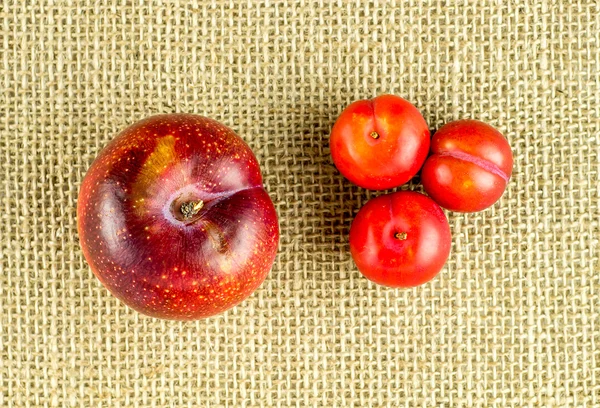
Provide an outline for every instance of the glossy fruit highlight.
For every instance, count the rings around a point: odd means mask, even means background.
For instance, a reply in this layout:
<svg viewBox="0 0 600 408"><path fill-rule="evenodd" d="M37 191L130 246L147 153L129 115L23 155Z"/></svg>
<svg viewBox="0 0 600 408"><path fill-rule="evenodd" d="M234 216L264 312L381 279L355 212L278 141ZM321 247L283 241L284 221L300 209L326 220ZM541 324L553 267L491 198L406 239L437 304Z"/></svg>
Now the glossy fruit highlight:
<svg viewBox="0 0 600 408"><path fill-rule="evenodd" d="M426 192L441 206L452 211L465 212L481 211L493 205L502 195L511 176L513 163L513 157L509 144L502 134L490 125L476 120L460 120L446 124L435 133L431 145L431 155L426 161L421 173L421 181Z"/></svg>
<svg viewBox="0 0 600 408"><path fill-rule="evenodd" d="M367 278L376 283L391 287L410 287L422 284L430 280L440 272L449 256L451 244L451 234L448 222L442 210L434 201L422 194L410 191L402 191L379 196L370 200L360 209L351 226L350 233L350 247L352 256L360 272Z"/></svg>
<svg viewBox="0 0 600 408"><path fill-rule="evenodd" d="M279 232L275 208L264 188L258 162L247 144L230 129L215 121L201 116L182 114L152 116L126 129L103 150L91 166L82 183L77 208L79 237L85 257L97 277L115 296L134 309L150 316L169 319L190 320L211 316L229 309L249 296L264 280L272 266L277 251Z"/></svg>
<svg viewBox="0 0 600 408"><path fill-rule="evenodd" d="M383 95L370 100L360 100L349 105L340 115L333 127L330 138L330 146L333 162L340 172L353 183L364 188L379 190L397 187L409 181L420 169L428 154L430 143L430 131L421 113L409 102L397 96L391 95Z"/></svg>

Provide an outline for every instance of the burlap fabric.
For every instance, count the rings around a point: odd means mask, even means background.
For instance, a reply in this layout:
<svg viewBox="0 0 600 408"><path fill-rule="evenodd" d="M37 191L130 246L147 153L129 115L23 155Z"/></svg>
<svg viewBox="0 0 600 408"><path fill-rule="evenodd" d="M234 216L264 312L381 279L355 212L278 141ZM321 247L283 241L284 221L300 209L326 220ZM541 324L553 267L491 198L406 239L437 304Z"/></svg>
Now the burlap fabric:
<svg viewBox="0 0 600 408"><path fill-rule="evenodd" d="M599 239L600 175L600 7L597 2L541 1L292 1L16 1L0 2L1 257L0 292L0 405L10 407L243 407L247 406L308 407L600 407ZM221 316L189 324L146 318L122 305L99 284L82 257L76 227L76 200L81 179L97 153L118 131L146 115L175 111L205 114L231 126L251 145L261 163L266 185L278 209L282 234L279 255L267 280L248 301ZM468 215L448 213L453 235L452 253L445 269L433 282L413 290L395 290L379 287L362 278L350 258L347 237L352 217L372 194L345 181L332 165L328 145L329 132L336 117L349 102L387 92L409 98L422 112L433 130L451 119L471 117L487 121L503 131L515 150L514 176L503 199L489 211ZM418 179L404 188L419 189Z"/></svg>

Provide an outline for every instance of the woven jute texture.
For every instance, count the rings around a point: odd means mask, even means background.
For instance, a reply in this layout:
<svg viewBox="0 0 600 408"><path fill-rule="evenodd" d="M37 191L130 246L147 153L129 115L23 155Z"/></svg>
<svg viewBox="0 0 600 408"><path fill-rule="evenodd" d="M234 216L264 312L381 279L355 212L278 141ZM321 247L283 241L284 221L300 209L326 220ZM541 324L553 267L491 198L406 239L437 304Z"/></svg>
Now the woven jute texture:
<svg viewBox="0 0 600 408"><path fill-rule="evenodd" d="M600 406L600 55L600 5L597 1L502 0L344 1L310 0L4 1L0 3L0 244L0 406L17 407L582 407ZM151 319L130 310L107 292L91 272L80 250L76 225L77 194L84 174L97 154L121 129L146 116L168 112L189 112L207 115L228 125L250 144L263 168L265 184L277 208L282 231L278 256L269 277L255 294L236 308L211 319L186 323ZM453 234L452 252L445 268L432 282L410 290L396 290L375 286L360 275L349 254L348 233L353 216L368 199L379 194L353 186L335 170L327 143L334 120L349 102L391 92L412 101L422 112L432 130L455 118L476 118L494 125L508 138L515 155L514 175L503 198L491 209L476 214L447 213ZM402 188L421 190L418 177Z"/></svg>

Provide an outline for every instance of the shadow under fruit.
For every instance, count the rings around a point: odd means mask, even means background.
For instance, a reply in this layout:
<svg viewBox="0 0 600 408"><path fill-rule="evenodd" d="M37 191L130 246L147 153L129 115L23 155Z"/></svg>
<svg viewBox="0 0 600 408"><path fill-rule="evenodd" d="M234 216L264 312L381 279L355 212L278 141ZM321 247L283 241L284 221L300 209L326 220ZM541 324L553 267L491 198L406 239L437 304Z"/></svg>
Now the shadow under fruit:
<svg viewBox="0 0 600 408"><path fill-rule="evenodd" d="M275 259L279 237L277 216L272 201L264 188L258 163L249 146L230 129L215 121L201 116L182 114L152 116L126 129L103 150L92 164L82 183L77 208L79 237L85 257L97 277L112 294L137 311L158 318L189 320L211 316L235 306L256 290L265 279Z"/></svg>

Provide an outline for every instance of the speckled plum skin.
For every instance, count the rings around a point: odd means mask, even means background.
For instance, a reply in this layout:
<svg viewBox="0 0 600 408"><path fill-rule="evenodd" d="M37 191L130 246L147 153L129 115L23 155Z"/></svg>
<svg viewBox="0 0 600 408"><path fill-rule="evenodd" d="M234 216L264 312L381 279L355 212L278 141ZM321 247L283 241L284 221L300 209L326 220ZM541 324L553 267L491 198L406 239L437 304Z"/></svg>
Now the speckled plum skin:
<svg viewBox="0 0 600 408"><path fill-rule="evenodd" d="M279 231L275 208L263 186L259 165L249 146L230 129L215 121L201 116L185 114L169 114L147 118L126 129L103 149L91 166L81 185L77 211L79 236L84 255L94 273L107 289L130 307L149 316L168 319L191 320L212 316L235 306L255 291L265 279L273 264L277 251ZM182 215L181 203L199 200L205 205L188 220Z"/></svg>

